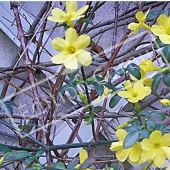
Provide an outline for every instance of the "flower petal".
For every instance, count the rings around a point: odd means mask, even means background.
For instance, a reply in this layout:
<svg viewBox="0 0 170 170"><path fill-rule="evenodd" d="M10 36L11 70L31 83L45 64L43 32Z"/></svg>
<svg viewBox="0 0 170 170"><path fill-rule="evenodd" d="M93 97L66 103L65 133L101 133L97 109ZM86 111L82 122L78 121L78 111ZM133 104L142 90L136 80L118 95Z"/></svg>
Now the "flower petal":
<svg viewBox="0 0 170 170"><path fill-rule="evenodd" d="M47 19L54 22L65 22L65 19L62 17L66 16L66 13L60 9L58 8L54 8L52 11L52 15L54 16L49 16Z"/></svg>
<svg viewBox="0 0 170 170"><path fill-rule="evenodd" d="M110 149L112 151L116 151L122 149L123 149L123 142L112 142Z"/></svg>
<svg viewBox="0 0 170 170"><path fill-rule="evenodd" d="M59 37L58 37L54 39L53 39L51 43L53 48L58 51L60 51L58 52L64 51L67 46L66 41L63 39Z"/></svg>
<svg viewBox="0 0 170 170"><path fill-rule="evenodd" d="M170 44L170 35L166 34L163 34L159 36L160 40L165 44Z"/></svg>
<svg viewBox="0 0 170 170"><path fill-rule="evenodd" d="M70 28L66 30L65 35L66 42L69 44L73 44L77 39L78 36L76 30L72 28Z"/></svg>
<svg viewBox="0 0 170 170"><path fill-rule="evenodd" d="M166 14L161 14L158 18L157 20L158 24L166 30L168 30L169 24L168 26L169 22L168 24L169 20Z"/></svg>
<svg viewBox="0 0 170 170"><path fill-rule="evenodd" d="M81 15L88 9L89 5L86 5L84 6L75 12L75 14L76 16Z"/></svg>
<svg viewBox="0 0 170 170"><path fill-rule="evenodd" d="M132 97L130 92L125 91L122 91L118 92L118 94L119 96L124 98L128 98Z"/></svg>
<svg viewBox="0 0 170 170"><path fill-rule="evenodd" d="M163 28L158 25L154 25L151 27L151 31L157 36L159 36L163 34L166 34L166 32Z"/></svg>
<svg viewBox="0 0 170 170"><path fill-rule="evenodd" d="M144 70L140 70L141 75L141 79L142 79L146 78L147 74Z"/></svg>
<svg viewBox="0 0 170 170"><path fill-rule="evenodd" d="M79 19L85 16L86 15L78 15L80 16L75 16L70 19L73 21Z"/></svg>
<svg viewBox="0 0 170 170"><path fill-rule="evenodd" d="M156 152L153 151L155 150L151 150L149 151L142 151L141 158L144 162L151 160L153 160L154 156L155 158Z"/></svg>
<svg viewBox="0 0 170 170"><path fill-rule="evenodd" d="M75 12L77 9L77 2L75 1L66 1L65 3L67 11L69 14Z"/></svg>
<svg viewBox="0 0 170 170"><path fill-rule="evenodd" d="M79 153L80 159L80 164L81 164L88 158L88 154L86 150L82 149L82 151L81 149Z"/></svg>
<svg viewBox="0 0 170 170"><path fill-rule="evenodd" d="M139 24L135 23L131 22L133 23L131 23L128 25L128 29L134 30L133 31L132 35L133 34L134 34L138 33L139 29Z"/></svg>
<svg viewBox="0 0 170 170"><path fill-rule="evenodd" d="M140 82L136 83L133 87L133 90L136 92L138 92L144 88L143 84Z"/></svg>
<svg viewBox="0 0 170 170"><path fill-rule="evenodd" d="M63 63L67 60L69 56L68 56L63 52L59 53L59 54L52 57L52 63L58 64L62 64Z"/></svg>
<svg viewBox="0 0 170 170"><path fill-rule="evenodd" d="M153 148L153 144L151 143L150 139L143 139L141 145L142 149L146 151L148 151L152 149Z"/></svg>
<svg viewBox="0 0 170 170"><path fill-rule="evenodd" d="M129 149L121 149L117 151L116 156L119 161L124 162L127 158L129 154Z"/></svg>
<svg viewBox="0 0 170 170"><path fill-rule="evenodd" d="M74 56L69 56L69 57L64 63L65 67L72 70L75 69L79 68L78 67L78 65L77 58L73 55Z"/></svg>
<svg viewBox="0 0 170 170"><path fill-rule="evenodd" d="M136 103L140 100L136 97L131 97L133 98L129 98L128 101L132 103Z"/></svg>
<svg viewBox="0 0 170 170"><path fill-rule="evenodd" d="M152 132L149 138L151 139L149 140L153 143L159 143L161 138L162 138L162 134L161 131L156 130Z"/></svg>
<svg viewBox="0 0 170 170"><path fill-rule="evenodd" d="M144 20L144 15L142 11L138 11L135 15L137 20L140 22L143 22Z"/></svg>
<svg viewBox="0 0 170 170"><path fill-rule="evenodd" d="M75 55L76 55L78 62L85 66L87 66L91 64L92 62L92 58L90 53L84 50L78 50Z"/></svg>
<svg viewBox="0 0 170 170"><path fill-rule="evenodd" d="M164 146L163 148L162 146L162 151L164 152L166 157L169 159L170 159L170 147L168 147Z"/></svg>
<svg viewBox="0 0 170 170"><path fill-rule="evenodd" d="M157 152L155 157L154 157L153 161L157 168L158 167L160 168L165 164L166 158L165 156L160 153L162 152Z"/></svg>
<svg viewBox="0 0 170 170"><path fill-rule="evenodd" d="M130 149L129 157L130 161L135 162L137 162L139 159L141 155L142 150L141 145L139 142L137 143L132 147Z"/></svg>
<svg viewBox="0 0 170 170"><path fill-rule="evenodd" d="M170 134L168 133L169 134L164 134L160 140L162 146L170 146Z"/></svg>
<svg viewBox="0 0 170 170"><path fill-rule="evenodd" d="M143 84L146 86L151 87L153 80L154 79L148 78L143 80Z"/></svg>
<svg viewBox="0 0 170 170"><path fill-rule="evenodd" d="M86 35L82 35L78 37L75 43L75 44L78 50L79 49L85 49L90 43L90 37Z"/></svg>
<svg viewBox="0 0 170 170"><path fill-rule="evenodd" d="M123 129L118 129L115 134L116 136L119 140L120 141L124 141L125 137L127 136L127 132Z"/></svg>

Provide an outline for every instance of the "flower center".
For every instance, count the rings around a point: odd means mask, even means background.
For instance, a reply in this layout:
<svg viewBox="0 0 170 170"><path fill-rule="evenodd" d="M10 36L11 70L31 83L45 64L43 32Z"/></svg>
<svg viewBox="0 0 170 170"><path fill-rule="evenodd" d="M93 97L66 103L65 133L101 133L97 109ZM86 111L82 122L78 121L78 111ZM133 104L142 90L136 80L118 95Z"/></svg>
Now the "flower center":
<svg viewBox="0 0 170 170"><path fill-rule="evenodd" d="M155 147L156 149L160 147L159 143L155 143L154 145L154 149Z"/></svg>
<svg viewBox="0 0 170 170"><path fill-rule="evenodd" d="M75 53L76 49L74 48L76 47L70 46L68 47L67 47L66 51L70 54L71 54Z"/></svg>
<svg viewBox="0 0 170 170"><path fill-rule="evenodd" d="M138 95L136 92L132 91L131 93L132 97L137 97Z"/></svg>

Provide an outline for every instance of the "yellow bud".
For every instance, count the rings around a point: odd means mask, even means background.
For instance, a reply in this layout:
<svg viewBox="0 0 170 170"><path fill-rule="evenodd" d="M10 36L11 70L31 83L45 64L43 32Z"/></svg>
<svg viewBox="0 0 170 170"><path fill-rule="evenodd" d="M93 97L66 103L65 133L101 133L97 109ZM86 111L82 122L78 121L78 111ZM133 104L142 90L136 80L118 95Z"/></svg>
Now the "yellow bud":
<svg viewBox="0 0 170 170"><path fill-rule="evenodd" d="M81 99L84 104L88 103L87 102L87 99L85 95L81 92L79 92L80 99Z"/></svg>
<svg viewBox="0 0 170 170"><path fill-rule="evenodd" d="M121 129L129 125L129 123L127 122L123 124L120 124L116 129L116 130Z"/></svg>
<svg viewBox="0 0 170 170"><path fill-rule="evenodd" d="M4 161L4 157L5 156L1 157L0 162L0 167Z"/></svg>
<svg viewBox="0 0 170 170"><path fill-rule="evenodd" d="M159 102L164 106L169 106L170 104L170 100L166 99L163 99Z"/></svg>

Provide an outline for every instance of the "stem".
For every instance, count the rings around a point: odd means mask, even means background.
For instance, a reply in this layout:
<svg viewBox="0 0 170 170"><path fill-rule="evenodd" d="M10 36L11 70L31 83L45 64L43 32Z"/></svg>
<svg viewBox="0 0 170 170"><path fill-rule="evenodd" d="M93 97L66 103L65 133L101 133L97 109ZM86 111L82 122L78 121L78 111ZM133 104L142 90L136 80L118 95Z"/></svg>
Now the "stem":
<svg viewBox="0 0 170 170"><path fill-rule="evenodd" d="M138 102L136 102L135 105L135 112L134 113L140 123L143 124L141 119L139 115L140 109L140 105L139 107Z"/></svg>
<svg viewBox="0 0 170 170"><path fill-rule="evenodd" d="M92 125L91 123L92 127L92 131L94 140L96 141L95 129L94 122L94 116L91 104L89 95L88 90L87 83L86 82L86 78L83 66L82 65L81 70L82 74L84 82L85 82L84 85L86 93L88 105L89 105L89 115L92 119Z"/></svg>

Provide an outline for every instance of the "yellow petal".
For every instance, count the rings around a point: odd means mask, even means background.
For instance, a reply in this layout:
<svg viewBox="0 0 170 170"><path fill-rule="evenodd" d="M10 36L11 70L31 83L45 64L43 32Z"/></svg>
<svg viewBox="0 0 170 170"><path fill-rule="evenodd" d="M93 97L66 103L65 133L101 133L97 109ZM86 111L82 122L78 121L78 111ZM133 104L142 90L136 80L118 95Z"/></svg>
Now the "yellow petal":
<svg viewBox="0 0 170 170"><path fill-rule="evenodd" d="M58 52L64 51L67 46L66 41L63 39L59 37L58 37L54 39L53 39L51 43L53 48L58 51L60 51Z"/></svg>
<svg viewBox="0 0 170 170"><path fill-rule="evenodd" d="M98 97L96 100L97 105L100 101L101 99L101 96L98 96Z"/></svg>
<svg viewBox="0 0 170 170"><path fill-rule="evenodd" d="M131 97L133 98L129 98L128 101L132 103L136 103L140 100L136 97Z"/></svg>
<svg viewBox="0 0 170 170"><path fill-rule="evenodd" d="M142 149L141 150L141 145L138 141L134 146L130 148L129 159L133 162L137 162L139 159L141 155Z"/></svg>
<svg viewBox="0 0 170 170"><path fill-rule="evenodd" d="M170 159L170 147L164 146L160 149L164 152L164 153L167 158Z"/></svg>
<svg viewBox="0 0 170 170"><path fill-rule="evenodd" d="M117 151L116 156L119 161L124 162L127 158L129 154L129 149L121 149Z"/></svg>
<svg viewBox="0 0 170 170"><path fill-rule="evenodd" d="M85 49L90 43L90 37L86 35L82 35L78 37L75 43L75 44L78 50L79 49Z"/></svg>
<svg viewBox="0 0 170 170"><path fill-rule="evenodd" d="M166 159L164 155L161 154L161 152L157 152L156 155L153 160L155 165L157 165L155 166L161 168L165 163Z"/></svg>
<svg viewBox="0 0 170 170"><path fill-rule="evenodd" d="M137 20L140 22L143 22L144 20L144 15L142 11L138 11L135 15Z"/></svg>
<svg viewBox="0 0 170 170"><path fill-rule="evenodd" d="M130 92L125 91L122 91L118 92L118 94L119 96L124 98L128 98L132 97Z"/></svg>
<svg viewBox="0 0 170 170"><path fill-rule="evenodd" d="M69 56L65 62L64 63L65 67L72 70L75 69L79 68L78 67L78 65L77 58L74 56Z"/></svg>
<svg viewBox="0 0 170 170"><path fill-rule="evenodd" d="M154 156L155 158L156 153L152 150L148 151L142 151L141 158L144 162L148 161L153 160Z"/></svg>
<svg viewBox="0 0 170 170"><path fill-rule="evenodd" d="M141 75L141 79L142 79L146 78L147 74L144 70L140 70Z"/></svg>
<svg viewBox="0 0 170 170"><path fill-rule="evenodd" d="M169 134L164 134L161 139L160 141L162 146L170 146L170 134L168 133Z"/></svg>
<svg viewBox="0 0 170 170"><path fill-rule="evenodd" d="M145 14L144 16L145 20L147 16L148 15L151 8L152 7L150 7Z"/></svg>
<svg viewBox="0 0 170 170"><path fill-rule="evenodd" d="M84 50L80 50L78 51L77 51L75 55L76 55L78 62L85 66L89 66L92 62L92 58L90 53Z"/></svg>
<svg viewBox="0 0 170 170"><path fill-rule="evenodd" d="M143 29L151 30L151 27L144 23L141 23L140 26L140 28L145 28Z"/></svg>
<svg viewBox="0 0 170 170"><path fill-rule="evenodd" d="M170 44L170 35L166 34L163 34L159 36L160 40L165 44Z"/></svg>
<svg viewBox="0 0 170 170"><path fill-rule="evenodd" d="M56 8L52 10L52 14L53 16L48 17L48 20L55 22L65 22L65 19L62 18L62 16L66 16L66 13L60 9L58 8Z"/></svg>
<svg viewBox="0 0 170 170"><path fill-rule="evenodd" d="M75 1L66 1L65 3L67 11L69 14L75 12L77 9L77 2Z"/></svg>
<svg viewBox="0 0 170 170"><path fill-rule="evenodd" d="M116 151L122 149L123 149L123 142L112 142L110 149L112 151Z"/></svg>
<svg viewBox="0 0 170 170"><path fill-rule="evenodd" d="M138 92L144 88L143 84L140 82L136 83L133 87L133 90L136 92Z"/></svg>
<svg viewBox="0 0 170 170"><path fill-rule="evenodd" d="M146 151L148 151L152 149L153 148L153 144L151 143L150 139L143 139L141 145L142 149Z"/></svg>
<svg viewBox="0 0 170 170"><path fill-rule="evenodd" d="M168 29L169 25L168 26L169 22L168 24L169 20L166 14L161 14L158 18L157 20L158 24L166 30Z"/></svg>
<svg viewBox="0 0 170 170"><path fill-rule="evenodd" d="M163 34L166 34L166 32L162 27L157 25L153 25L151 28L151 31L157 36L159 36Z"/></svg>
<svg viewBox="0 0 170 170"><path fill-rule="evenodd" d="M86 5L84 6L75 12L75 14L76 16L81 15L88 9L89 5Z"/></svg>
<svg viewBox="0 0 170 170"><path fill-rule="evenodd" d="M153 143L159 143L161 138L162 138L162 134L161 131L156 130L152 132L149 138L151 139L149 140Z"/></svg>
<svg viewBox="0 0 170 170"><path fill-rule="evenodd" d="M72 28L70 28L66 30L65 35L66 42L69 44L74 44L72 43L76 41L78 36L76 30Z"/></svg>
<svg viewBox="0 0 170 170"><path fill-rule="evenodd" d="M128 29L129 29L133 30L133 34L137 34L139 30L139 24L135 23L131 23L128 25Z"/></svg>
<svg viewBox="0 0 170 170"><path fill-rule="evenodd" d="M70 19L73 21L79 19L85 16L86 15L78 15L80 16L75 16Z"/></svg>
<svg viewBox="0 0 170 170"><path fill-rule="evenodd" d="M130 92L132 91L132 82L129 80L127 80L124 85L127 91Z"/></svg>
<svg viewBox="0 0 170 170"><path fill-rule="evenodd" d="M59 54L52 57L52 63L58 64L62 64L63 63L67 60L69 56L68 56L64 53L60 52L62 53L59 53Z"/></svg>
<svg viewBox="0 0 170 170"><path fill-rule="evenodd" d="M153 79L149 78L145 79L144 78L143 83L144 85L150 87L152 86Z"/></svg>
<svg viewBox="0 0 170 170"><path fill-rule="evenodd" d="M118 129L115 134L116 136L119 140L120 141L124 141L125 137L127 136L127 132L123 129Z"/></svg>
<svg viewBox="0 0 170 170"><path fill-rule="evenodd" d="M79 153L80 159L80 164L81 164L88 158L88 154L86 150L82 149L82 151L81 149Z"/></svg>

